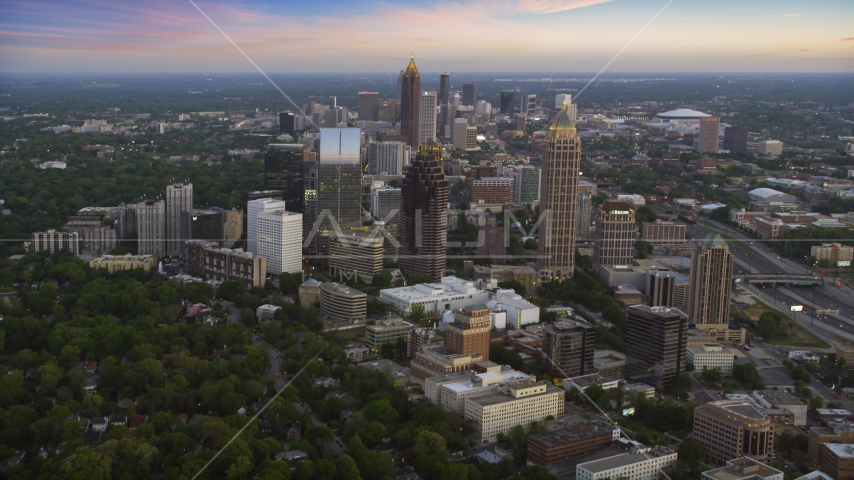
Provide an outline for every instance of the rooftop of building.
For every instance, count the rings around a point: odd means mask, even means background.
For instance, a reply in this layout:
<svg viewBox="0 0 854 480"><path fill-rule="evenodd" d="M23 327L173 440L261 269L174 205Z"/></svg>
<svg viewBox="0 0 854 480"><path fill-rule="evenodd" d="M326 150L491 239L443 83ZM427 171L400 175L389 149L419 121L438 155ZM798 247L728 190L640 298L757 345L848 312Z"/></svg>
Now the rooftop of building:
<svg viewBox="0 0 854 480"><path fill-rule="evenodd" d="M850 459L854 459L854 445L848 444L829 443L823 445L829 450L836 456L840 458Z"/></svg>
<svg viewBox="0 0 854 480"><path fill-rule="evenodd" d="M756 420L765 420L766 416L750 403L744 403L740 402L736 403L720 404L722 402L713 402L713 404L723 409L749 419Z"/></svg>
<svg viewBox="0 0 854 480"><path fill-rule="evenodd" d="M385 289L381 290L381 294L385 294L402 300L415 301L449 295L484 293L475 287L473 282L451 276L449 277L443 277L441 283L427 283L395 288Z"/></svg>
<svg viewBox="0 0 854 480"><path fill-rule="evenodd" d="M94 258L90 263L99 263L122 262L141 262L150 263L156 261L156 256L152 255L140 255L127 254L123 255L104 255Z"/></svg>
<svg viewBox="0 0 854 480"><path fill-rule="evenodd" d="M562 106L561 110L551 123L549 127L549 131L558 131L575 130L574 122L570 118L567 109L566 102Z"/></svg>
<svg viewBox="0 0 854 480"><path fill-rule="evenodd" d="M698 111L691 109L686 108L678 109L659 113L655 116L662 118L673 119L692 119L707 118L711 117L711 115Z"/></svg>
<svg viewBox="0 0 854 480"><path fill-rule="evenodd" d="M468 400L485 407L512 401L519 399L502 391L474 397ZM542 394L532 395L521 397L523 399L531 398L544 395L565 392L557 387L548 382L544 381L534 383L530 383L526 381L522 381L523 385L519 385L519 381L508 383L510 389L517 387L530 387L534 386L545 385L546 389Z"/></svg>
<svg viewBox="0 0 854 480"><path fill-rule="evenodd" d="M850 416L853 414L849 410L843 409L817 409L816 411L819 415L824 416Z"/></svg>
<svg viewBox="0 0 854 480"><path fill-rule="evenodd" d="M726 355L734 357L735 355L721 345L716 343L706 343L702 344L689 344L688 348L691 352L696 353L706 354L713 355Z"/></svg>
<svg viewBox="0 0 854 480"><path fill-rule="evenodd" d="M637 305L629 305L630 313L633 309L635 311L648 313L660 317L664 318L681 317L687 319L687 314L678 308L659 306Z"/></svg>
<svg viewBox="0 0 854 480"><path fill-rule="evenodd" d="M611 382L615 381L615 380L600 374L596 373L586 375L569 378L564 380L564 383L577 385L578 387L585 388L593 385Z"/></svg>
<svg viewBox="0 0 854 480"><path fill-rule="evenodd" d="M382 370L386 368L390 369L394 374L396 376L400 377L409 375L410 369L402 366L388 359L381 359L381 360L359 363L358 366L368 368L375 370Z"/></svg>
<svg viewBox="0 0 854 480"><path fill-rule="evenodd" d="M773 405L803 405L799 398L786 391L778 390L779 391L771 390L763 390L755 392L762 398Z"/></svg>
<svg viewBox="0 0 854 480"><path fill-rule="evenodd" d="M548 333L553 334L566 333L570 333L574 331L593 329L594 327L585 321L581 320L570 321L566 320L559 320L552 323L543 324L543 330Z"/></svg>
<svg viewBox="0 0 854 480"><path fill-rule="evenodd" d="M366 297L367 294L352 287L342 284L331 282L323 282L320 287L322 291L326 291L334 293L340 296L347 296L352 298L361 297Z"/></svg>
<svg viewBox="0 0 854 480"><path fill-rule="evenodd" d="M654 457L655 458L673 454L676 452L666 447L660 446L656 446L642 453L627 453L585 463L578 465L593 473L602 472L627 466L647 461Z"/></svg>
<svg viewBox="0 0 854 480"><path fill-rule="evenodd" d="M750 190L749 195L761 198L766 199L772 196L779 195L787 195L786 193L782 192L769 188L756 188L758 189Z"/></svg>
<svg viewBox="0 0 854 480"><path fill-rule="evenodd" d="M726 241L718 234L709 234L700 241L700 245L704 247L723 247L728 248Z"/></svg>
<svg viewBox="0 0 854 480"><path fill-rule="evenodd" d="M613 435L613 431L620 428L600 420L587 420L582 417L576 415L572 415L549 423L548 427L549 431L531 435L528 439L548 447L551 447L573 442L597 435L606 434L609 436Z"/></svg>
<svg viewBox="0 0 854 480"><path fill-rule="evenodd" d="M507 372L491 372L473 375L472 378L445 385L446 388L457 393L463 393L483 387L482 380L494 380L486 386L499 385L517 381L530 379L531 376L522 372L512 371ZM494 381L497 377L502 377L502 380ZM476 378L480 380L476 382Z"/></svg>
<svg viewBox="0 0 854 480"><path fill-rule="evenodd" d="M727 466L722 467L704 472L702 476L717 480L746 480L763 479L778 475L783 475L781 471L748 457L743 457L729 461Z"/></svg>

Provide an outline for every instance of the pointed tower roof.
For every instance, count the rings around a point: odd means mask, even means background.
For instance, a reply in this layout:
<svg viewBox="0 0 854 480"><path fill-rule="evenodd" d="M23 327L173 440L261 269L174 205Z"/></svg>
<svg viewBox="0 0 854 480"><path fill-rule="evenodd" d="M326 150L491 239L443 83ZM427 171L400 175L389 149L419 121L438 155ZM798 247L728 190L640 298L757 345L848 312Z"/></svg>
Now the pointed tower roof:
<svg viewBox="0 0 854 480"><path fill-rule="evenodd" d="M718 234L708 234L704 239L700 241L700 245L706 247L728 247L726 241Z"/></svg>
<svg viewBox="0 0 854 480"><path fill-rule="evenodd" d="M405 77L406 76L413 75L417 75L419 74L418 70L414 61L414 50L410 60L410 61L407 67L404 72Z"/></svg>
<svg viewBox="0 0 854 480"><path fill-rule="evenodd" d="M567 110L567 106L566 102L564 102L561 110L552 122L549 128L550 131L575 130L575 127L572 120L569 117Z"/></svg>

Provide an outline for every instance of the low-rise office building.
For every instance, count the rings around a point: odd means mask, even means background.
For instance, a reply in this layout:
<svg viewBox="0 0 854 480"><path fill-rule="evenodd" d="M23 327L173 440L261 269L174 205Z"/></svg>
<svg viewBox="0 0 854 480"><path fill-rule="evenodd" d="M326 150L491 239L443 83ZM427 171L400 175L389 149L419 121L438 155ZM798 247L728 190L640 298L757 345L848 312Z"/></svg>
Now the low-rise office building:
<svg viewBox="0 0 854 480"><path fill-rule="evenodd" d="M655 246L679 246L687 244L686 235L687 225L670 221L660 220L660 219L653 222L644 222L643 224L641 240Z"/></svg>
<svg viewBox="0 0 854 480"><path fill-rule="evenodd" d="M605 377L614 378L618 379L624 377L625 357L624 353L611 350L595 350L594 355L593 368L596 373Z"/></svg>
<svg viewBox="0 0 854 480"><path fill-rule="evenodd" d="M808 438L808 454L813 461L819 464L820 458L821 447L826 444L854 444L854 422L847 420L829 420L825 426L810 427Z"/></svg>
<svg viewBox="0 0 854 480"><path fill-rule="evenodd" d="M836 480L850 480L854 479L854 445L842 444L826 444L821 447L820 458L820 470Z"/></svg>
<svg viewBox="0 0 854 480"><path fill-rule="evenodd" d="M574 415L552 422L549 426L549 431L530 435L526 440L528 460L539 465L547 465L573 459L604 448L620 438L620 428L600 420L586 420L579 416Z"/></svg>
<svg viewBox="0 0 854 480"><path fill-rule="evenodd" d="M762 463L769 463L774 449L774 426L771 419L749 402L738 400L712 401L694 410L694 432L693 439L707 447L710 452L706 455L708 460L722 464L731 459L748 456Z"/></svg>
<svg viewBox="0 0 854 480"><path fill-rule="evenodd" d="M759 462L749 457L743 457L736 459L727 461L725 466L703 472L701 479L704 480L784 480L784 472Z"/></svg>
<svg viewBox="0 0 854 480"><path fill-rule="evenodd" d="M464 416L475 423L476 435L484 442L494 442L498 433L505 433L517 425L526 426L535 421L542 421L549 416L556 417L563 414L565 401L565 391L552 385L545 381L522 380L508 383L501 391L466 399Z"/></svg>
<svg viewBox="0 0 854 480"><path fill-rule="evenodd" d="M374 276L382 271L383 261L383 254L384 236L375 233L347 231L340 235L329 235L329 257L328 262L330 275L341 282L351 278L359 278L366 283L371 283Z"/></svg>
<svg viewBox="0 0 854 480"><path fill-rule="evenodd" d="M367 314L367 294L348 286L335 283L325 282L320 285L320 314L330 319L352 323L363 322Z"/></svg>
<svg viewBox="0 0 854 480"><path fill-rule="evenodd" d="M412 307L416 305L422 305L426 316L436 316L446 311L456 310L469 305L480 303L486 303L489 298L488 292L476 288L474 283L454 277L443 277L440 283L428 283L381 290L378 299L389 305L395 312L408 314L412 311Z"/></svg>
<svg viewBox="0 0 854 480"><path fill-rule="evenodd" d="M510 382L526 380L533 378L529 375L521 372L510 370L501 372L477 373L471 374L469 379L442 385L439 389L439 400L438 405L444 412L454 412L464 416L465 410L465 403L467 399L501 391L504 386Z"/></svg>
<svg viewBox="0 0 854 480"><path fill-rule="evenodd" d="M215 280L221 282L235 280L241 280L251 288L258 287L263 287L266 281L266 261L264 257L256 256L249 252L245 252L241 249L220 248L215 242L200 240L187 240L185 249L186 255L185 270L187 274Z"/></svg>
<svg viewBox="0 0 854 480"><path fill-rule="evenodd" d="M104 255L97 257L88 263L91 268L102 268L106 269L111 273L118 271L131 270L138 268L150 271L157 268L157 258L153 255L134 255L129 254L125 255Z"/></svg>
<svg viewBox="0 0 854 480"><path fill-rule="evenodd" d="M367 326L365 334L365 345L372 355L378 355L381 349L383 344L396 344L399 338L407 344L407 352L409 349L411 335L414 325L398 320L384 320L377 324Z"/></svg>
<svg viewBox="0 0 854 480"><path fill-rule="evenodd" d="M719 368L724 375L732 375L735 355L721 345L716 343L710 343L706 344L689 344L687 348L687 361L693 363L695 371L701 372L705 369Z"/></svg>
<svg viewBox="0 0 854 480"><path fill-rule="evenodd" d="M424 347L422 351L416 353L411 365L412 375L411 382L423 385L428 378L452 373L465 372L472 368L473 364L484 360L481 355L476 353L462 354L448 350L442 345Z"/></svg>
<svg viewBox="0 0 854 480"><path fill-rule="evenodd" d="M657 480L660 476L660 472L677 462L677 453L664 446L650 447L643 446L646 448L639 448L633 447L631 452L577 465L576 470L576 480L585 480L614 479L631 480Z"/></svg>

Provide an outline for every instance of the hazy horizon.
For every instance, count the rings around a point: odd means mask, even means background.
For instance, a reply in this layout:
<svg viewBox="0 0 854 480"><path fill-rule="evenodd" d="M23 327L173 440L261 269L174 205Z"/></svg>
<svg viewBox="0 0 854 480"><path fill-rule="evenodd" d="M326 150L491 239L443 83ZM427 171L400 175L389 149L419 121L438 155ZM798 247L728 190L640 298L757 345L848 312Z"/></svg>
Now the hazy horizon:
<svg viewBox="0 0 854 480"><path fill-rule="evenodd" d="M607 70L636 73L673 72L696 73L735 73L854 72L854 38L849 19L854 17L854 3L841 0L825 0L808 3L770 0L701 2L652 0L457 0L424 5L410 0L398 2L318 0L309 4L286 4L270 1L239 1L169 2L161 0L133 4L91 0L70 3L53 0L11 0L0 4L0 47L5 73L213 72L250 73L255 68L228 40L233 40L262 70L275 73L360 73L395 72L406 67L412 49L421 72L598 72L617 56Z"/></svg>

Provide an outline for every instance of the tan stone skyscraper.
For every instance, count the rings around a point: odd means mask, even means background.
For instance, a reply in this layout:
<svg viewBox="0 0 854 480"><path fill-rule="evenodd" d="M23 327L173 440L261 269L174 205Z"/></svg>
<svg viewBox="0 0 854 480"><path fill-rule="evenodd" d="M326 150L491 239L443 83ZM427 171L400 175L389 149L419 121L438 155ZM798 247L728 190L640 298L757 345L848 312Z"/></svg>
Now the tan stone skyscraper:
<svg viewBox="0 0 854 480"><path fill-rule="evenodd" d="M697 328L716 338L723 338L727 334L730 312L730 300L734 258L725 241L718 235L710 234L698 244L692 254L690 277L690 289L688 313L690 320L696 324Z"/></svg>
<svg viewBox="0 0 854 480"><path fill-rule="evenodd" d="M573 277L575 261L575 249L578 223L577 218L577 200L580 160L581 156L581 142L565 104L550 126L546 136L547 152L543 160L541 178L541 212L545 217L539 228L538 265L541 278L546 277L557 280Z"/></svg>
<svg viewBox="0 0 854 480"><path fill-rule="evenodd" d="M439 282L444 274L446 265L448 184L443 171L443 156L441 147L434 139L430 139L419 148L415 161L411 164L401 183L401 192L399 230L399 267L404 275L430 276L434 282Z"/></svg>
<svg viewBox="0 0 854 480"><path fill-rule="evenodd" d="M414 61L414 53L408 65L399 78L399 84L401 108L401 135L405 138L406 144L416 150L419 146L419 131L421 98L420 75Z"/></svg>

